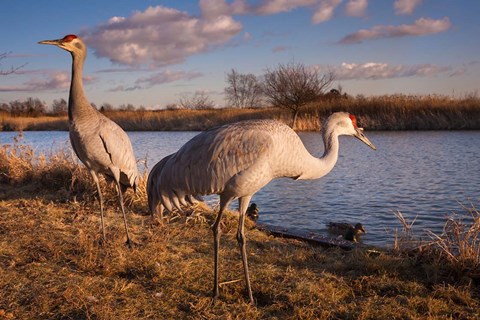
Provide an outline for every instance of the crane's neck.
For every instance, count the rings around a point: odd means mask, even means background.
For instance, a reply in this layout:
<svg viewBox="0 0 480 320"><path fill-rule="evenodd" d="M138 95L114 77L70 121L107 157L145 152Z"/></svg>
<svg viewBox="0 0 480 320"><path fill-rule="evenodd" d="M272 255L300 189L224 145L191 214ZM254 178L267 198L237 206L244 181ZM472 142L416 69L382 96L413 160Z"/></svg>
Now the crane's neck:
<svg viewBox="0 0 480 320"><path fill-rule="evenodd" d="M324 153L322 157L318 158L312 156L304 162L303 172L299 179L317 179L326 175L332 170L336 163L338 158L339 147L339 143L338 134L332 128L328 128L323 131Z"/></svg>
<svg viewBox="0 0 480 320"><path fill-rule="evenodd" d="M69 121L87 116L94 111L87 99L83 87L83 66L85 58L85 55L82 56L77 54L72 53L72 72L70 89L69 96L68 113L69 117Z"/></svg>

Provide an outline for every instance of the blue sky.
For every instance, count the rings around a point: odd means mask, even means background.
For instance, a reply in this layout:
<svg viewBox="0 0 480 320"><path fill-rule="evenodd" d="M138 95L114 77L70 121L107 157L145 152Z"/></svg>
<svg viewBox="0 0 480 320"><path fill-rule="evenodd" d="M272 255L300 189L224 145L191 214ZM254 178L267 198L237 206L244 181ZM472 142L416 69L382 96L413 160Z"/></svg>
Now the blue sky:
<svg viewBox="0 0 480 320"><path fill-rule="evenodd" d="M332 70L336 75L335 87L339 85L351 95L414 94L438 94L459 97L480 90L480 23L478 19L480 0L266 0L134 1L130 0L100 1L8 1L3 3L0 24L0 53L9 52L8 57L0 61L0 69L6 71L12 67L25 64L17 73L0 77L0 103L35 96L49 104L55 99L68 98L71 59L68 53L58 48L36 44L41 40L61 38L69 33L83 37L89 48L84 74L85 89L90 101L98 105L105 103L142 105L149 108L178 102L180 98L203 91L220 105L224 104L225 75L233 68L242 73L252 73L259 76L268 68L294 61L325 71Z"/></svg>

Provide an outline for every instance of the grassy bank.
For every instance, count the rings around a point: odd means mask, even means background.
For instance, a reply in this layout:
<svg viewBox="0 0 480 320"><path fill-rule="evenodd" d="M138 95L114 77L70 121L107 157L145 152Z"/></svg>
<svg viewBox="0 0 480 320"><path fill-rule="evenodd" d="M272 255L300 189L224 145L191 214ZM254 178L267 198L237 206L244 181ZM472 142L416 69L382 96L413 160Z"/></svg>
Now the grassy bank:
<svg viewBox="0 0 480 320"><path fill-rule="evenodd" d="M304 131L320 130L321 119L336 111L344 111L352 113L358 116L360 124L369 130L480 130L480 98L473 96L455 99L441 96L411 96L397 95L392 96L341 98L323 100L310 105L300 112L295 130ZM287 110L275 108L247 109L227 109L191 110L135 111L109 111L104 114L116 122L124 129L128 131L187 131L194 130L199 131L227 123L247 119L259 119L272 118L290 124L292 116ZM0 130L67 130L67 117L43 117L33 118L13 117L4 113L0 118Z"/></svg>
<svg viewBox="0 0 480 320"><path fill-rule="evenodd" d="M184 215L173 215L168 223L146 216L145 177L142 177L138 194L127 192L126 199L131 233L137 245L130 250L125 246L123 224L113 191L102 181L107 202L106 222L108 243L100 245L99 207L95 199L94 187L85 169L67 152L59 152L54 155L35 157L29 148L19 143L0 149L0 318L13 319L215 319L418 319L471 319L480 317L480 297L479 252L463 258L452 251L453 259L448 259L441 247L416 243L404 221L405 232L399 233L397 246L399 250L374 254L361 249L346 251L316 247L296 240L276 238L255 229L252 223L247 225L248 251L253 290L257 305L249 305L245 296L241 261L236 240L236 218L234 212L229 212L224 220L221 250L221 277L220 300L212 307L210 298L213 274L213 243L210 227L215 215L210 209L200 205ZM480 218L472 226L477 233L471 244L479 246Z"/></svg>

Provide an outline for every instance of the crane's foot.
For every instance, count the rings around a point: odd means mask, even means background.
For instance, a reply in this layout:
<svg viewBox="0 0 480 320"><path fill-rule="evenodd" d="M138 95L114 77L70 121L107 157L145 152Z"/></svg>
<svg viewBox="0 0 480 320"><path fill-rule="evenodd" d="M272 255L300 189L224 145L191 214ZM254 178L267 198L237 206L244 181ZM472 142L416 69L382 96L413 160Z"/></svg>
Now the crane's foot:
<svg viewBox="0 0 480 320"><path fill-rule="evenodd" d="M133 247L138 246L138 243L136 243L129 238L128 238L126 242L125 243L128 247L129 249L133 249Z"/></svg>
<svg viewBox="0 0 480 320"><path fill-rule="evenodd" d="M103 238L98 239L98 242L97 240L98 245L102 247L106 245L107 243L107 242L106 238L102 237Z"/></svg>

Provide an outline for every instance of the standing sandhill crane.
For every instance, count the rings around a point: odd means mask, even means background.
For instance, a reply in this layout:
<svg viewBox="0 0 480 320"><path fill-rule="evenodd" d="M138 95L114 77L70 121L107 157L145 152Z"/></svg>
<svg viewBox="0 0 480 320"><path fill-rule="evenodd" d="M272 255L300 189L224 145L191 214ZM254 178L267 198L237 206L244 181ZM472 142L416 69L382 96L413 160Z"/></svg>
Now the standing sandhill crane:
<svg viewBox="0 0 480 320"><path fill-rule="evenodd" d="M127 135L119 126L92 107L85 96L82 79L83 67L87 52L87 47L81 39L74 35L68 35L61 39L40 41L39 44L48 44L57 46L71 53L72 57L72 72L68 106L69 128L70 141L76 154L89 171L96 185L99 197L101 216L101 224L104 242L106 238L103 215L103 200L98 178L99 173L104 174L108 181L115 180L119 200L123 216L128 246L132 244L128 231L122 192L130 186L136 191L138 175L136 162L131 143Z"/></svg>
<svg viewBox="0 0 480 320"><path fill-rule="evenodd" d="M219 292L218 267L220 232L221 234L220 222L224 211L232 200L238 199L240 217L236 236L241 250L242 259L247 292L251 303L254 304L250 283L246 251L246 239L244 233L245 214L252 196L273 179L281 177L289 177L295 179L317 179L327 174L334 166L338 157L340 135L350 135L359 139L375 150L376 148L363 133L363 129L357 127L356 117L347 113L339 112L331 115L326 121L323 127L324 155L319 159L309 153L296 133L288 126L273 120L250 120L227 125L204 132L194 137L176 152L160 162L162 169L151 173L149 180L159 182L150 184L147 188L150 209L155 208L160 204L168 210L188 204L184 201L187 195L194 196L212 194L220 194L220 205L219 212L213 225L214 247L214 277L213 296L214 302L218 298Z"/></svg>

